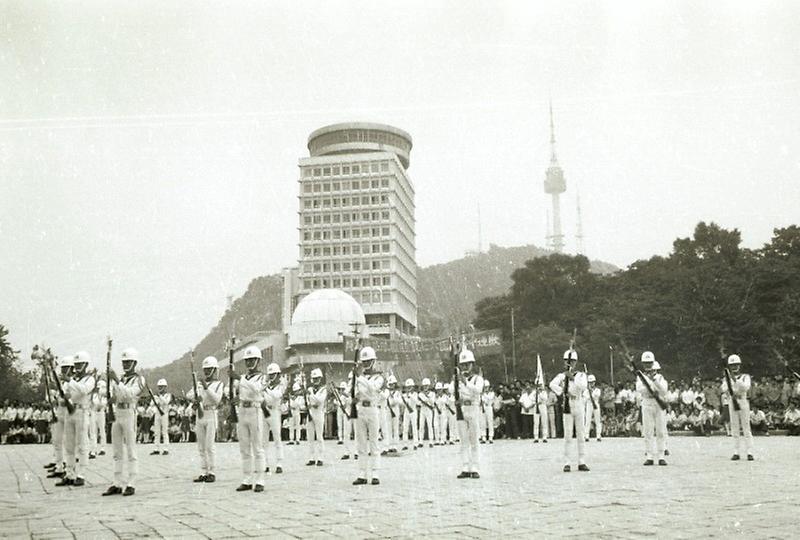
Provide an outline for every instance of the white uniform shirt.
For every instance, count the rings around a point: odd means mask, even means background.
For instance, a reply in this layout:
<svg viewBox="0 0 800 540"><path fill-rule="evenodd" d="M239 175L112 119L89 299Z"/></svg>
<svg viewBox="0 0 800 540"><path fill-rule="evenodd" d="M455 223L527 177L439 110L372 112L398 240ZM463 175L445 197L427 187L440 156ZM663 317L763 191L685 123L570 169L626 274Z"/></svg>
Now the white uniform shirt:
<svg viewBox="0 0 800 540"><path fill-rule="evenodd" d="M205 390L199 380L196 391L192 390L187 394L187 398L191 400L195 400L195 395L199 396L204 409L211 409L217 407L221 401L224 393L224 384L218 380L207 382L207 387ZM184 415L183 407L179 407L179 417Z"/></svg>
<svg viewBox="0 0 800 540"><path fill-rule="evenodd" d="M142 389L140 386L141 377L135 374L129 377L124 377L118 382L112 381L112 398L115 403L126 403L135 406Z"/></svg>
<svg viewBox="0 0 800 540"><path fill-rule="evenodd" d="M747 395L751 387L751 376L741 373L735 375L731 373L731 380L734 395L738 401L747 400ZM729 395L727 382L725 377L723 377L721 388L722 394Z"/></svg>
<svg viewBox="0 0 800 540"><path fill-rule="evenodd" d="M482 397L485 409L487 410L493 407L495 399L495 393L491 390L487 392L484 392Z"/></svg>
<svg viewBox="0 0 800 540"><path fill-rule="evenodd" d="M400 409L402 405L402 401L400 391L396 388L393 390L389 390L388 397L388 402L389 406L392 410L396 416L400 414Z"/></svg>
<svg viewBox="0 0 800 540"><path fill-rule="evenodd" d="M361 374L356 379L356 399L359 404L363 402L369 402L373 406L377 406L379 401L384 400L381 391L384 379L378 374Z"/></svg>
<svg viewBox="0 0 800 540"><path fill-rule="evenodd" d="M570 401L576 401L582 399L584 392L588 387L588 382L586 374L580 371L574 373L574 379L569 383L568 392ZM549 386L552 392L558 396L562 396L564 390L565 372L561 372L553 378Z"/></svg>
<svg viewBox="0 0 800 540"><path fill-rule="evenodd" d="M240 404L243 402L248 402L252 404L260 404L264 398L264 392L266 381L264 375L260 373L256 373L252 374L244 375L239 379L238 391Z"/></svg>
<svg viewBox="0 0 800 540"><path fill-rule="evenodd" d="M668 382L660 373L656 373L651 377L643 373L645 379L649 381L651 386L654 390L662 399L665 397L668 390ZM641 402L643 406L658 406L656 400L637 375L636 386L637 391L641 396Z"/></svg>
<svg viewBox="0 0 800 540"><path fill-rule="evenodd" d="M77 407L88 408L90 405L90 394L95 387L95 378L90 374L85 374L78 379L72 379L65 384L65 390L71 402Z"/></svg>
<svg viewBox="0 0 800 540"><path fill-rule="evenodd" d="M407 408L406 412L414 412L416 411L419 404L417 392L413 391L409 392L405 392L403 395L403 399L405 400L405 405L412 410L409 411Z"/></svg>
<svg viewBox="0 0 800 540"><path fill-rule="evenodd" d="M530 415L534 414L535 398L535 390L532 389L530 392L523 391L520 396L519 401L521 408L521 414Z"/></svg>
<svg viewBox="0 0 800 540"><path fill-rule="evenodd" d="M427 390L418 394L418 399L422 410L434 408L435 394L433 390Z"/></svg>
<svg viewBox="0 0 800 540"><path fill-rule="evenodd" d="M287 385L287 381L281 379L275 387L271 388L267 385L264 392L264 397L267 407L271 409L275 409L279 408L283 400L283 398Z"/></svg>
<svg viewBox="0 0 800 540"><path fill-rule="evenodd" d="M324 409L327 399L327 389L324 385L317 388L310 386L308 388L308 395L307 399L310 412L315 415L324 413Z"/></svg>
<svg viewBox="0 0 800 540"><path fill-rule="evenodd" d="M478 406L480 403L481 396L483 389L483 378L479 375L472 375L466 379L466 383L459 384L459 396L463 406L467 406L465 402L468 402L472 405Z"/></svg>

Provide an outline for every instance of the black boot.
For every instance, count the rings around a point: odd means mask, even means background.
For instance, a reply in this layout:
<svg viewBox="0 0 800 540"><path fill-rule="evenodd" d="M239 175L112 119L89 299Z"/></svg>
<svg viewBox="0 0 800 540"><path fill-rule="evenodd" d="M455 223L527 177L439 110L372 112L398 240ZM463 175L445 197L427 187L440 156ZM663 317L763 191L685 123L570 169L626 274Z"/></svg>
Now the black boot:
<svg viewBox="0 0 800 540"><path fill-rule="evenodd" d="M112 485L106 491L102 493L102 496L106 496L122 494L122 488Z"/></svg>

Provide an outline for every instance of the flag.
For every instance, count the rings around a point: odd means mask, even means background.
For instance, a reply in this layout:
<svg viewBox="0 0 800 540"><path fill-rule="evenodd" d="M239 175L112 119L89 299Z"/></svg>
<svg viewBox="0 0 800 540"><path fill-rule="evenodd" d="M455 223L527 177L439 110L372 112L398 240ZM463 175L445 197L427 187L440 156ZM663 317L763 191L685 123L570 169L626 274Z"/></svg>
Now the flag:
<svg viewBox="0 0 800 540"><path fill-rule="evenodd" d="M540 357L537 353L537 368L535 382L537 386L544 384L544 375Z"/></svg>

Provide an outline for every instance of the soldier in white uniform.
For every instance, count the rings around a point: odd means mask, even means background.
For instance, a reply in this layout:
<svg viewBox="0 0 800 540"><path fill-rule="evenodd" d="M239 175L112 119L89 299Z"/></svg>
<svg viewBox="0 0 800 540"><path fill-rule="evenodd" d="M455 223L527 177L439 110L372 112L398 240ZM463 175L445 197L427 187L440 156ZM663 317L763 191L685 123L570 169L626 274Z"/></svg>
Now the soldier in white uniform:
<svg viewBox="0 0 800 540"><path fill-rule="evenodd" d="M322 385L323 374L319 367L311 370L311 386L308 387L307 400L309 411L308 415L310 424L307 428L307 439L310 443L310 459L305 465L323 466L322 456L324 447L323 444L323 434L325 414L325 409L327 398L327 388Z"/></svg>
<svg viewBox="0 0 800 540"><path fill-rule="evenodd" d="M194 402L196 396L200 397L200 410L196 411L196 418L195 429L202 470L202 474L193 481L211 483L215 482L215 440L218 423L217 410L224 394L224 384L218 380L219 362L214 356L208 356L203 360L202 365L204 379L198 382L197 387L190 391L187 397Z"/></svg>
<svg viewBox="0 0 800 540"><path fill-rule="evenodd" d="M387 408L390 419L388 434L388 454L397 454L400 437L400 417L403 406L400 392L397 388L397 380L394 375L390 374L387 379Z"/></svg>
<svg viewBox="0 0 800 540"><path fill-rule="evenodd" d="M57 403L56 412L56 421L52 426L51 436L54 449L54 459L55 467L53 471L46 476L49 478L63 478L66 474L66 465L64 451L64 441L65 425L68 413L66 407L66 403L61 397L57 388L51 389L51 398ZM66 356L61 359L57 368L60 372L60 379L64 389L64 382L65 378L69 378L74 365L72 356Z"/></svg>
<svg viewBox="0 0 800 540"><path fill-rule="evenodd" d="M253 490L261 493L264 489L264 477L265 461L263 439L263 414L261 409L266 383L264 375L257 370L262 359L261 351L256 346L248 346L244 351L242 356L246 364L247 374L238 377L238 413L237 434L242 462L243 480L235 491L242 491Z"/></svg>
<svg viewBox="0 0 800 540"><path fill-rule="evenodd" d="M376 359L376 353L372 347L366 346L359 351L359 365L354 366L356 377L356 405L357 409L356 430L357 446L361 459L359 476L352 485L360 485L370 483L375 486L380 483L377 473L380 456L378 445L378 439L380 424L379 412L377 406L378 400L382 399L381 391L384 384L384 378L379 374L374 372L374 363Z"/></svg>
<svg viewBox="0 0 800 540"><path fill-rule="evenodd" d="M461 443L460 454L462 465L462 471L456 478L479 478L479 458L478 453L479 443L480 401L483 388L483 378L477 374L471 374L476 360L471 350L464 348L459 355L459 400L457 404L461 407L463 419L457 420Z"/></svg>
<svg viewBox="0 0 800 540"><path fill-rule="evenodd" d="M565 371L557 374L550 384L550 388L554 394L562 399L564 435L564 472L570 472L571 468L569 455L574 426L577 444L579 471L590 471L585 462L584 413L583 395L588 386L586 374L575 369L578 358L577 351L570 349L564 352Z"/></svg>
<svg viewBox="0 0 800 540"><path fill-rule="evenodd" d="M357 458L358 455L354 449L357 443L355 432L356 427L354 420L350 418L350 413L352 400L350 394L350 387L347 382L342 381L339 386L339 399L342 403L336 402L337 412L337 427L339 434L340 444L345 445L345 453L340 460L346 460L350 459L351 452ZM351 434L353 440L351 443ZM350 379L352 375L347 377Z"/></svg>
<svg viewBox="0 0 800 540"><path fill-rule="evenodd" d="M292 391L288 399L288 406L290 410L289 439L286 445L297 445L300 443L302 426L301 423L301 409L304 405L304 400L302 396L302 386L296 381L292 387Z"/></svg>
<svg viewBox="0 0 800 540"><path fill-rule="evenodd" d="M726 395L729 409L731 431L734 438L735 451L731 459L735 461L739 460L743 441L748 461L753 461L753 440L750 422L750 409L748 393L751 387L751 378L748 374L740 373L741 361L739 355L733 354L727 358L727 365L731 375L731 388L728 387L727 377L723 377L721 387L722 393ZM738 411L734 405L738 403Z"/></svg>
<svg viewBox="0 0 800 540"><path fill-rule="evenodd" d="M482 397L483 403L483 423L486 428L486 432L481 432L481 439L488 441L489 444L493 444L494 432L494 411L495 393L491 390L489 381L485 379L484 382L484 389Z"/></svg>
<svg viewBox="0 0 800 540"><path fill-rule="evenodd" d="M431 382L429 378L423 378L421 384L422 388L418 394L418 398L420 405L420 434L419 438L420 446L423 446L422 442L425 432L429 443L429 447L433 447L434 436L433 429L433 422L435 394L430 388Z"/></svg>
<svg viewBox="0 0 800 540"><path fill-rule="evenodd" d="M401 394L401 399L403 403L403 419L402 438L405 442L402 450L408 450L409 435L412 435L412 448L416 450L419 444L418 419L418 400L413 379L410 378L405 381L404 390Z"/></svg>
<svg viewBox="0 0 800 540"><path fill-rule="evenodd" d="M172 400L172 396L167 391L168 384L164 378L158 380L157 385L158 389L154 397L158 407L153 406L153 424L154 440L156 448L149 455L169 455L169 406ZM159 414L158 409L159 407L164 414Z"/></svg>
<svg viewBox="0 0 800 540"><path fill-rule="evenodd" d="M67 467L65 477L55 485L60 486L70 485L79 486L84 485L84 470L88 463L89 450L88 439L88 411L91 406L90 399L90 394L94 390L96 382L94 376L86 373L90 358L86 351L80 351L73 357L74 369L73 376L64 383L65 393L74 407L73 414L67 414L65 426L64 440Z"/></svg>
<svg viewBox="0 0 800 540"><path fill-rule="evenodd" d="M98 381L97 391L92 395L93 421L93 425L90 430L90 434L93 450L97 451L97 455L105 455L105 446L107 442L106 433L106 415L107 399L106 395L107 387L107 383L103 378Z"/></svg>
<svg viewBox="0 0 800 540"><path fill-rule="evenodd" d="M288 378L281 376L281 371L279 365L273 362L267 368L267 385L264 398L265 407L269 414L265 416L266 427L264 431L265 458L266 464L265 472L270 472L270 453L267 449L270 445L270 433L272 436L272 445L274 449L275 461L273 471L277 474L283 473L282 464L284 453L281 431L281 406L288 383Z"/></svg>
<svg viewBox="0 0 800 540"><path fill-rule="evenodd" d="M602 429L600 403L601 394L601 390L596 387L596 378L592 373L588 377L588 384L586 400L585 421L585 427L584 429L586 441L589 441L592 420L594 419L596 439L599 443L602 439Z"/></svg>
<svg viewBox="0 0 800 540"><path fill-rule="evenodd" d="M548 417L548 401L549 393L545 387L543 381L535 381L536 387L534 393L534 404L533 431L534 443L538 442L540 436L543 443L547 443L550 435Z"/></svg>
<svg viewBox="0 0 800 540"><path fill-rule="evenodd" d="M138 463L135 449L136 441L136 428L137 402L144 385L144 379L134 371L139 358L138 352L131 347L122 351L121 360L124 372L121 381L113 370L109 374L111 382L112 398L114 405L114 420L111 433L114 465L114 483L104 492L103 496L122 494L127 497L135 494L135 483L138 473ZM124 462L127 453L127 479L123 478Z"/></svg>
<svg viewBox="0 0 800 540"><path fill-rule="evenodd" d="M380 426L380 440L379 444L381 448L381 455L383 456L388 454L391 446L391 428L392 416L388 405L389 387L384 387L381 391L378 403Z"/></svg>
<svg viewBox="0 0 800 540"><path fill-rule="evenodd" d="M636 385L636 390L641 396L642 431L645 442L645 466L650 466L654 464L654 449L658 456L658 465L667 466L664 453L666 439L665 438L666 431L665 412L660 406L648 388L648 385L664 401L668 390L667 380L657 372L660 367L655 360L653 353L646 350L641 357L644 368L644 378L649 384L645 385L637 376Z"/></svg>
<svg viewBox="0 0 800 540"><path fill-rule="evenodd" d="M446 445L447 425L448 420L447 407L447 398L445 392L445 385L441 382L436 382L434 388L436 395L435 401L436 413L435 421L436 443L438 445Z"/></svg>

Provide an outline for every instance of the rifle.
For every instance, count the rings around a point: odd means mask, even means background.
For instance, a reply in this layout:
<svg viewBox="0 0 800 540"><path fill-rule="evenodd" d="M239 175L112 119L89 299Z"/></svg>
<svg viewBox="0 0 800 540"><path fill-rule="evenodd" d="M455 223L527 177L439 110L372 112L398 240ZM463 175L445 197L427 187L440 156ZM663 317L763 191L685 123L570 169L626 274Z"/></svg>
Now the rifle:
<svg viewBox="0 0 800 540"><path fill-rule="evenodd" d="M238 416L236 410L234 396L234 378L235 374L234 363L234 349L236 338L235 336L231 336L230 340L229 355L229 395L230 409L228 417L229 424L238 423Z"/></svg>
<svg viewBox="0 0 800 540"><path fill-rule="evenodd" d="M356 370L359 358L361 340L357 337L356 346L354 352L351 387L351 401L349 418L356 419L358 418L358 414L356 400ZM358 336L359 332L357 324L353 324L353 333Z"/></svg>
<svg viewBox="0 0 800 540"><path fill-rule="evenodd" d="M194 394L194 403L198 420L199 419L202 419L204 414L199 394L197 378L196 373L194 370L193 362L194 354L193 348L190 352L190 367L193 384Z"/></svg>
<svg viewBox="0 0 800 540"><path fill-rule="evenodd" d="M480 401L480 407L481 413L485 413L485 405L483 399L484 391L484 387L482 383L479 399ZM481 378L482 380L483 378L483 371L482 367L479 367L479 374Z"/></svg>
<svg viewBox="0 0 800 540"><path fill-rule="evenodd" d="M73 414L75 411L75 407L66 396L64 391L60 380L56 371L53 363L53 359L52 354L49 358L50 362L50 365L53 375L59 394L60 398L64 401L66 407L69 414Z"/></svg>
<svg viewBox="0 0 800 540"><path fill-rule="evenodd" d="M114 423L115 417L113 403L111 399L111 387L110 383L111 361L112 340L110 334L107 338L106 372L106 400L107 398L106 425Z"/></svg>
<svg viewBox="0 0 800 540"><path fill-rule="evenodd" d="M57 421L55 408L52 402L51 395L49 387L49 378L46 367L43 360L40 367L42 368L44 380L47 399L48 404L51 410L51 423L55 423ZM38 345L35 345L33 350L38 351ZM50 354L49 348L46 354Z"/></svg>
<svg viewBox="0 0 800 540"><path fill-rule="evenodd" d="M563 399L563 412L566 414L571 414L571 409L569 399L569 376L571 371L571 367L565 374L564 378ZM577 329L578 328L574 327L572 337L570 340L569 349L570 352L574 351L575 346L577 338Z"/></svg>
<svg viewBox="0 0 800 540"><path fill-rule="evenodd" d="M591 402L594 410L599 410L599 407L592 394L592 389L589 389L588 391L590 399ZM588 376L588 369L586 363L584 363L584 370L587 374L587 378Z"/></svg>
<svg viewBox="0 0 800 540"><path fill-rule="evenodd" d="M778 359L782 361L787 371L799 381L800 381L800 374L791 369L788 361L784 357L777 349L773 347L773 351L778 358Z"/></svg>
<svg viewBox="0 0 800 540"><path fill-rule="evenodd" d="M637 377L642 383L663 411L667 411L667 405L661 397L652 386L651 382L647 378L641 371L635 368L635 364L627 346L624 341L620 341L628 362L627 368L632 372L636 374Z"/></svg>
<svg viewBox="0 0 800 540"><path fill-rule="evenodd" d="M464 420L463 411L460 401L459 380L460 375L458 366L460 350L463 346L463 344L458 345L457 347L451 335L450 340L450 351L453 357L454 367L454 394L456 410L456 417L457 421Z"/></svg>
<svg viewBox="0 0 800 540"><path fill-rule="evenodd" d="M393 390L389 390L389 394L387 395L386 402L388 409L390 410L391 418L395 418L397 416L390 404L389 400L389 396L392 394ZM389 376L393 376L393 374L390 370Z"/></svg>
<svg viewBox="0 0 800 540"><path fill-rule="evenodd" d="M160 407L155 397L146 381L143 376L140 375L142 381L143 379L144 381L144 387L148 392L149 395L159 414L163 416L164 414L163 410Z"/></svg>
<svg viewBox="0 0 800 540"><path fill-rule="evenodd" d="M724 374L726 385L728 392L734 411L740 411L741 407L736 398L733 391L732 382L732 377L730 371L727 367L724 367ZM725 361L726 355L725 349L724 338L720 336L718 346L721 358Z"/></svg>
<svg viewBox="0 0 800 540"><path fill-rule="evenodd" d="M351 419L351 417L348 413L342 401L338 391L335 386L336 385L332 382L328 384L328 385L337 401L340 408L347 418L347 419Z"/></svg>

